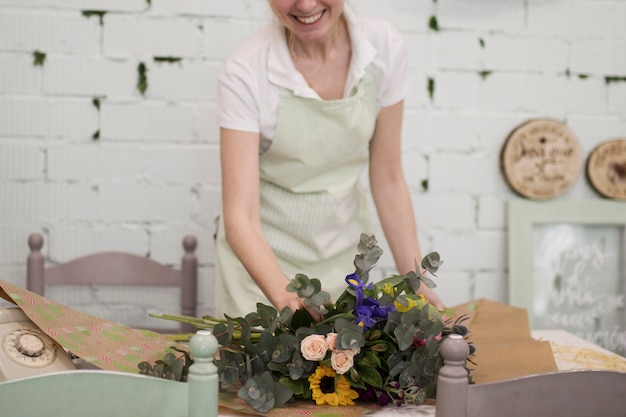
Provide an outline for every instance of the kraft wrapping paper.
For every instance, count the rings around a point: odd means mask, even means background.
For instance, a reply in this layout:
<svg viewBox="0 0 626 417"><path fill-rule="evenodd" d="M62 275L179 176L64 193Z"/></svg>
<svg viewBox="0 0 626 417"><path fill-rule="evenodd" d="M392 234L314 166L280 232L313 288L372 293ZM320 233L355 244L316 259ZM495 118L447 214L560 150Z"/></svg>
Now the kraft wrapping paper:
<svg viewBox="0 0 626 417"><path fill-rule="evenodd" d="M539 341L532 339L529 324L527 310L485 299L479 299L453 308L455 318L466 314L470 319L464 323L470 329L469 340L476 346L476 353L471 359L476 365L471 367L473 381L478 384L498 381L523 376L558 371L550 343L546 341Z"/></svg>

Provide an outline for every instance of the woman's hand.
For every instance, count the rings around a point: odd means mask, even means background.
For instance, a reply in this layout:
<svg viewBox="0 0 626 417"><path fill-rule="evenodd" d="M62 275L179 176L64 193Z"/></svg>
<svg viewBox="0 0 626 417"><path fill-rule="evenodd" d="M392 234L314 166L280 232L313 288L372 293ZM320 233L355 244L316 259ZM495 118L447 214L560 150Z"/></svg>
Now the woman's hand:
<svg viewBox="0 0 626 417"><path fill-rule="evenodd" d="M310 307L305 306L303 302L304 300L295 293L285 292L285 294L275 300L271 300L277 310L280 312L283 308L288 307L294 312L299 309L303 309L307 311L311 317L315 322L320 322L323 318L323 316L315 311Z"/></svg>

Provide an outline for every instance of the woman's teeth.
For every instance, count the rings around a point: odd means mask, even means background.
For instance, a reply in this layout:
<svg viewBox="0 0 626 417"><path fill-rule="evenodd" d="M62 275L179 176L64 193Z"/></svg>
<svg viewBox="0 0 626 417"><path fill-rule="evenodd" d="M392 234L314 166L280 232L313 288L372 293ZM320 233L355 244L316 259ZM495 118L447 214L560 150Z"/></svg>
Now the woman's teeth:
<svg viewBox="0 0 626 417"><path fill-rule="evenodd" d="M304 24L312 24L318 21L322 16L323 12L319 12L321 13L315 14L316 15L306 17L296 16L296 19L300 22Z"/></svg>

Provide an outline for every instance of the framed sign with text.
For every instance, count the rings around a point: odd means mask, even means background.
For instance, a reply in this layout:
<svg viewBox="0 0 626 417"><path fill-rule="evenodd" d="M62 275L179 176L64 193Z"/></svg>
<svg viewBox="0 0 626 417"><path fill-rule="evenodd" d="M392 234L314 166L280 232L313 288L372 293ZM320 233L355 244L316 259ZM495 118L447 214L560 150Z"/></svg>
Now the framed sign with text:
<svg viewBox="0 0 626 417"><path fill-rule="evenodd" d="M540 202L512 200L509 206L509 295L511 304L528 310L532 329L563 329L621 355L626 355L626 204L608 200Z"/></svg>

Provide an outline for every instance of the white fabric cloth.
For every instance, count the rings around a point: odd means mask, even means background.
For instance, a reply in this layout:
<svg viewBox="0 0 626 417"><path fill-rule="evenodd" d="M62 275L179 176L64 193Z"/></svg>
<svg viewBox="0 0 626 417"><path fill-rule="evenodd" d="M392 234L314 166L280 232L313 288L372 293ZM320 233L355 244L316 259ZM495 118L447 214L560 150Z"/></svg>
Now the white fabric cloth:
<svg viewBox="0 0 626 417"><path fill-rule="evenodd" d="M259 133L261 137L261 152L265 151L274 136L277 121L281 87L292 90L296 96L319 99L317 93L309 87L304 79L294 66L287 47L284 28L276 20L263 28L241 45L226 61L219 76L218 91L218 123L220 127L236 130ZM352 57L344 97L350 96L357 83L370 65L375 82L379 107L390 106L404 99L408 92L407 50L403 36L394 28L386 22L374 18L356 15L346 4L344 11L352 43Z"/></svg>

